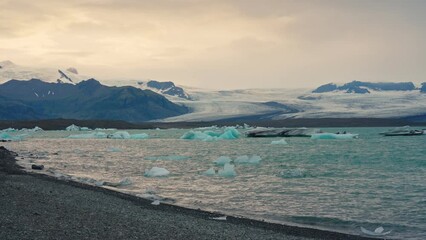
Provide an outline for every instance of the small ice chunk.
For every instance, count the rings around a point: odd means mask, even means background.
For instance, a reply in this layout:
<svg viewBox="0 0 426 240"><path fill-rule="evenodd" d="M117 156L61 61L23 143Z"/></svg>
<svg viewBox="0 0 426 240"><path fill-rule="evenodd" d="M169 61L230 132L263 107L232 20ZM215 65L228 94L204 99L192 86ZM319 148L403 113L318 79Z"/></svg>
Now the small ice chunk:
<svg viewBox="0 0 426 240"><path fill-rule="evenodd" d="M234 169L235 166L228 163L227 162L224 166L224 168L219 170L218 173L219 176L226 177L235 177L237 175Z"/></svg>
<svg viewBox="0 0 426 240"><path fill-rule="evenodd" d="M226 164L227 162L228 164L232 161L231 158L230 158L226 156L221 156L215 160L214 163L217 165L222 166Z"/></svg>
<svg viewBox="0 0 426 240"><path fill-rule="evenodd" d="M223 216L219 217L213 217L210 219L222 221L226 221L227 220L227 216Z"/></svg>
<svg viewBox="0 0 426 240"><path fill-rule="evenodd" d="M392 231L392 230L385 232L384 231L383 233L384 229L385 228L381 227L376 228L374 232L366 229L363 227L361 227L361 231L365 234L375 236L382 236L390 234Z"/></svg>
<svg viewBox="0 0 426 240"><path fill-rule="evenodd" d="M19 135L13 136L9 134L4 132L5 133L0 133L0 141L19 141L23 140L23 135Z"/></svg>
<svg viewBox="0 0 426 240"><path fill-rule="evenodd" d="M81 126L80 131L91 131L91 129L87 127L82 127Z"/></svg>
<svg viewBox="0 0 426 240"><path fill-rule="evenodd" d="M283 145L288 144L285 140L286 139L280 139L282 140L272 141L271 144L276 145L281 145L279 144Z"/></svg>
<svg viewBox="0 0 426 240"><path fill-rule="evenodd" d="M161 177L168 176L170 173L167 169L158 167L154 167L149 170L145 170L144 176L147 177Z"/></svg>
<svg viewBox="0 0 426 240"><path fill-rule="evenodd" d="M159 200L155 200L150 204L155 205L160 205L160 201Z"/></svg>
<svg viewBox="0 0 426 240"><path fill-rule="evenodd" d="M234 161L234 163L239 164L259 164L262 159L261 160L260 156L254 155L252 157L248 157L247 155L237 157Z"/></svg>
<svg viewBox="0 0 426 240"><path fill-rule="evenodd" d="M209 176L214 176L216 173L214 168L212 167L202 173L202 175Z"/></svg>

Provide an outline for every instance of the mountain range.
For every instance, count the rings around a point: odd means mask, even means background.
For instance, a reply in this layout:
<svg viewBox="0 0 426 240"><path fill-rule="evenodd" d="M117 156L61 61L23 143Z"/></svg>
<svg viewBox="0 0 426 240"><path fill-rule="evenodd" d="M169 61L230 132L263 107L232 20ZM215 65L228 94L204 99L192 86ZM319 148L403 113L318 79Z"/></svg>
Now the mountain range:
<svg viewBox="0 0 426 240"><path fill-rule="evenodd" d="M400 118L413 117L418 120L426 119L426 83L421 84L409 82L370 82L354 81L340 84L336 83L325 84L315 89L260 89L214 90L196 88L176 85L172 82L125 80L115 82L121 86L107 86L98 81L79 74L76 68L56 69L25 68L9 62L0 62L0 92L0 119L37 119L60 118L89 119L106 119L139 122L151 120L169 122L183 121L252 120L275 120L293 118Z"/></svg>
<svg viewBox="0 0 426 240"><path fill-rule="evenodd" d="M171 102L164 97L151 91L138 89L130 86L116 87L105 86L96 80L92 79L82 81L76 84L62 83L50 83L42 81L38 79L32 79L27 81L17 80L11 80L0 85L0 119L5 120L42 119L64 118L79 119L99 119L122 120L134 122L138 122L165 118L183 114L188 112L188 108Z"/></svg>

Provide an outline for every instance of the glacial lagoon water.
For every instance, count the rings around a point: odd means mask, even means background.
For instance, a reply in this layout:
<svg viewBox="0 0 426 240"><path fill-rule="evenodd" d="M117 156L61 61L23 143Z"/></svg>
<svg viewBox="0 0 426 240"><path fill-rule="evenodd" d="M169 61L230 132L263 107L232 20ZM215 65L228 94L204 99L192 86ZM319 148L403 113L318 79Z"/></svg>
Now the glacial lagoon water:
<svg viewBox="0 0 426 240"><path fill-rule="evenodd" d="M56 172L77 177L85 177L101 181L118 182L124 178L130 179L132 184L111 189L137 195L151 193L174 200L174 204L196 209L202 209L275 222L312 227L361 235L361 227L372 231L381 226L387 231L392 230L387 239L426 239L426 135L403 137L384 137L378 134L388 128L356 128L334 129L324 129L329 132L346 131L359 134L359 139L339 140L315 140L308 138L286 138L287 144L270 144L281 138L244 138L208 142L178 139L189 130L181 129L157 130L128 130L130 134L147 133L149 139L67 139L69 135L83 132L45 131L31 133L25 141L2 143L5 147L18 153L21 164L29 168L30 164L44 164L46 173ZM259 164L235 164L236 175L232 177L206 176L202 173L213 167L217 170L223 168L212 163L221 156L227 156L234 160L243 155L261 157ZM158 178L145 177L143 173L153 167L161 167L170 171L170 176Z"/></svg>

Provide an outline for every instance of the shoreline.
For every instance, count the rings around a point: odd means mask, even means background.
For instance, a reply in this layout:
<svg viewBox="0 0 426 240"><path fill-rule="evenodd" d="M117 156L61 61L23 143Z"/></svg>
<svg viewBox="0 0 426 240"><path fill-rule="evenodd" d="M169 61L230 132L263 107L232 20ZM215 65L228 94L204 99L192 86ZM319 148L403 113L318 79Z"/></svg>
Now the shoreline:
<svg viewBox="0 0 426 240"><path fill-rule="evenodd" d="M213 220L212 218L223 216L223 214L194 209L163 203L159 205L152 205L150 200L108 189L71 181L60 180L52 176L24 171L21 167L16 164L16 155L1 146L0 151L0 184L2 191L0 198L0 202L4 207L0 211L0 239L19 239L31 237L37 239L69 239L100 238L113 239L117 238L130 239L148 238L153 239L302 239L380 239L310 228L287 225L231 216L227 216L226 221ZM104 229L108 225L106 236ZM52 223L49 219L56 219ZM22 222L29 224L22 226Z"/></svg>

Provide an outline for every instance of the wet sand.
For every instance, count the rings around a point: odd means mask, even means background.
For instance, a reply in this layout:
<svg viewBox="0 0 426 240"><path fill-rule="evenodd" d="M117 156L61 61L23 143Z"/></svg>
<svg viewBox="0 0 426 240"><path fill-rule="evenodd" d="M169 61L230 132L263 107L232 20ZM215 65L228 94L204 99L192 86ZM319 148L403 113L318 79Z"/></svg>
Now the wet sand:
<svg viewBox="0 0 426 240"><path fill-rule="evenodd" d="M223 216L214 213L198 210L194 210L167 204L152 205L151 201L103 188L68 181L64 181L45 175L25 172L16 164L15 155L4 148L0 146L0 239L4 240L11 239L287 239L292 240L315 239L370 239L368 238L307 228L288 226L247 219L228 216L226 221L214 220L213 217Z"/></svg>

